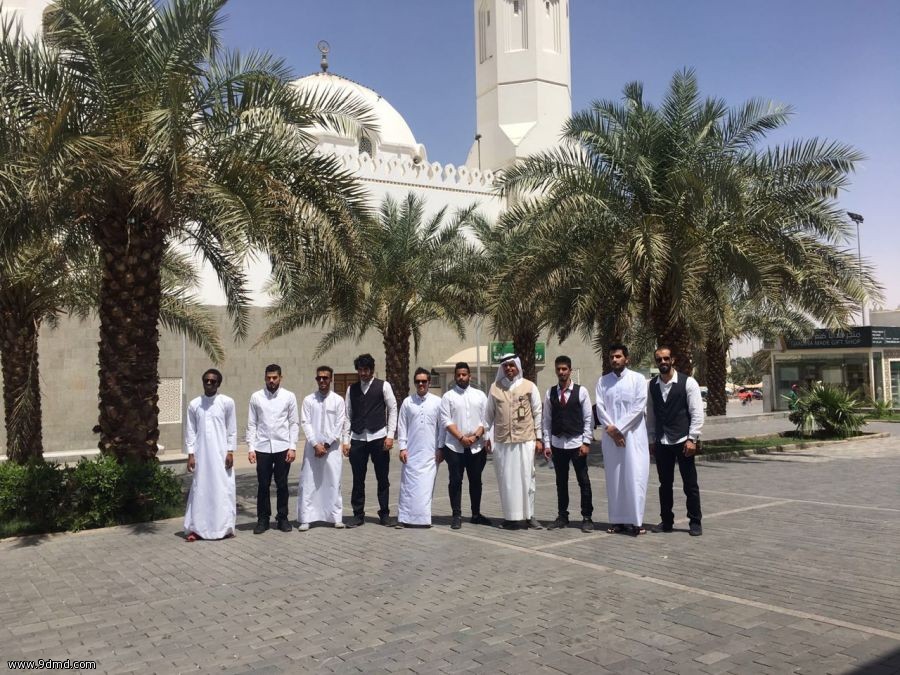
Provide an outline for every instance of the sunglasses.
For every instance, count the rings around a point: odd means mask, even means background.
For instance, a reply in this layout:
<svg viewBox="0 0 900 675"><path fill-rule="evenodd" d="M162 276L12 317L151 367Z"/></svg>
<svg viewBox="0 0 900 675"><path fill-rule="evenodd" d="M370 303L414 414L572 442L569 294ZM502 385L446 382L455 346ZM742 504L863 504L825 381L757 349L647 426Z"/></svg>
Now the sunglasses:
<svg viewBox="0 0 900 675"><path fill-rule="evenodd" d="M672 360L672 357L655 357L655 362L657 363L661 363L668 362Z"/></svg>
<svg viewBox="0 0 900 675"><path fill-rule="evenodd" d="M427 380L414 380L415 384L418 385L426 385L430 382Z"/></svg>
<svg viewBox="0 0 900 675"><path fill-rule="evenodd" d="M330 381L332 377L328 376L316 376L315 379L317 381Z"/></svg>
<svg viewBox="0 0 900 675"><path fill-rule="evenodd" d="M209 385L214 385L218 386L218 384L219 384L217 379L204 379L202 384Z"/></svg>

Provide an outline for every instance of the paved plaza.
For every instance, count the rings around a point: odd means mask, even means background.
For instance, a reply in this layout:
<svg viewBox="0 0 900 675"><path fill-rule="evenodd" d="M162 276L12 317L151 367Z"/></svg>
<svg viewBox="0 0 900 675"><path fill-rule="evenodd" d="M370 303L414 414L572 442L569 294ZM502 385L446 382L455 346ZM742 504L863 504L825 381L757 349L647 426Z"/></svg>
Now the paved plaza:
<svg viewBox="0 0 900 675"><path fill-rule="evenodd" d="M899 673L900 660L900 437L891 437L700 465L705 536L689 538L685 521L676 522L677 532L636 537L605 534L606 506L602 467L591 467L597 531L508 531L465 523L461 531L450 531L445 466L440 469L434 507L436 526L429 530L395 530L376 525L374 476L369 472L369 521L363 528L252 535L255 476L249 468L239 471L240 533L232 541L185 543L178 519L146 525L0 541L0 669L10 659L96 660L98 672L144 672L533 673ZM546 522L556 516L553 471L538 467L537 513ZM485 514L499 521L500 512L491 465L485 470ZM656 481L651 479L645 522L657 522ZM392 501L399 485L399 462L392 461ZM345 463L345 504L349 506L350 471Z"/></svg>

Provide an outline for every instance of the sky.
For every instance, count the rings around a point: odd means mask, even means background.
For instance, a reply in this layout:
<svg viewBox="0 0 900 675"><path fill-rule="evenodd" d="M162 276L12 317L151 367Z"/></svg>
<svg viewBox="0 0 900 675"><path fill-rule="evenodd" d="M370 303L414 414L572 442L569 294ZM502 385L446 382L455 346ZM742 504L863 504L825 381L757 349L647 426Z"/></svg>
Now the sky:
<svg viewBox="0 0 900 675"><path fill-rule="evenodd" d="M618 99L626 82L642 81L646 99L658 102L674 73L684 68L695 69L703 95L723 98L732 106L756 97L791 105L795 115L786 127L770 137L771 144L818 137L848 143L867 155L840 201L842 207L865 216L859 237L863 258L871 262L885 291L885 308L900 307L900 241L896 233L900 220L893 202L900 190L900 2L889 0L756 0L747 3L716 0L570 0L573 111L584 109L595 99ZM299 77L319 70L318 40L330 42L330 71L357 81L379 92L403 115L419 142L426 145L429 161L463 164L475 133L474 13L472 0L230 0L221 37L228 48L267 51L285 59ZM844 244L856 251L855 235Z"/></svg>

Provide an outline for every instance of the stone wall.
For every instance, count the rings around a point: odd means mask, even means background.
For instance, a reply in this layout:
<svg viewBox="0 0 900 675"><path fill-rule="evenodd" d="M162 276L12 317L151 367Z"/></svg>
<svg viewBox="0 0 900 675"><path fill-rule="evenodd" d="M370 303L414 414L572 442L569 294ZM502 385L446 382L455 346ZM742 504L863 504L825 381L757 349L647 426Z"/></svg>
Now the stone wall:
<svg viewBox="0 0 900 675"><path fill-rule="evenodd" d="M63 318L56 329L44 328L40 341L41 379L45 452L96 449L98 438L91 430L97 422L97 322ZM223 392L236 400L240 439L243 443L246 426L247 402L252 391L262 388L265 365L277 362L283 369L285 387L296 393L299 399L314 389L314 370L319 363L332 366L336 373L353 373L353 360L360 352L371 352L375 358L377 373L384 374L384 353L380 336L373 330L361 343L343 342L319 358L313 358L317 345L324 332L320 329L308 329L260 346L254 345L265 326L265 309L252 309L250 334L246 341L236 344L230 338L230 325L223 307L214 307L226 345L226 360L218 366L224 376ZM183 369L187 372L186 401L201 394L201 372L213 365L200 349L189 343L184 345L181 336L163 330L160 343L161 413L161 443L167 450L180 448L182 444L181 410L179 396ZM571 339L561 346L547 339L546 365L539 369L538 383L542 391L555 382L552 364L557 354L566 353L572 358L581 383L587 385L592 395L601 365L586 342ZM460 341L450 328L436 323L425 327L419 356L411 355L411 372L418 365L431 368L446 361L457 352L474 345L474 327L470 324L466 341ZM496 367L483 364L483 378L491 380ZM0 427L0 446L5 450L5 430ZM485 345L491 338L482 330L482 340Z"/></svg>

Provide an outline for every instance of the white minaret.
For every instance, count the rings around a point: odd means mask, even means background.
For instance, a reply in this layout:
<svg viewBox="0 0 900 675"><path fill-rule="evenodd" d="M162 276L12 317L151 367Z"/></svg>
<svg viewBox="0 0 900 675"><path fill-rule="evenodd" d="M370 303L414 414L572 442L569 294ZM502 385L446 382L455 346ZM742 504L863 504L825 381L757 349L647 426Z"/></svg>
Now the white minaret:
<svg viewBox="0 0 900 675"><path fill-rule="evenodd" d="M569 0L474 0L477 114L476 139L466 161L466 166L498 170L525 156L557 145L563 125L571 115L571 86L569 15Z"/></svg>

